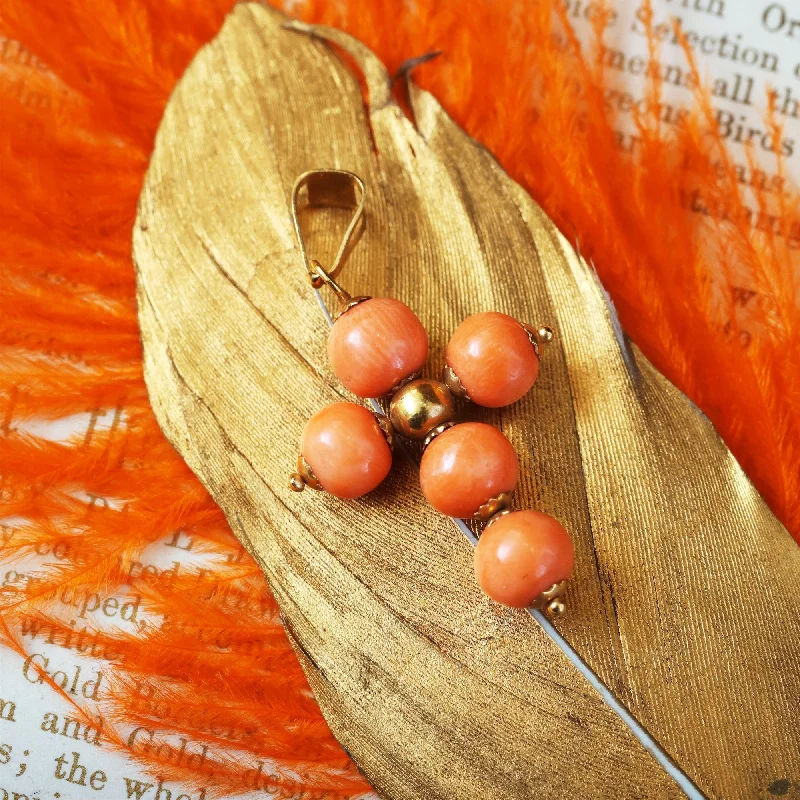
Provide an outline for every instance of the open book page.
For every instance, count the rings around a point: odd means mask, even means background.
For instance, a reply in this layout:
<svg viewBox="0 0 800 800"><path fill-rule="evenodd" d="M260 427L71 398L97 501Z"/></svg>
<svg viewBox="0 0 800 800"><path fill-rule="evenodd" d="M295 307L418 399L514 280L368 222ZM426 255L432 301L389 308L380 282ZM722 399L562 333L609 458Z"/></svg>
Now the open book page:
<svg viewBox="0 0 800 800"><path fill-rule="evenodd" d="M97 646L91 631L110 627L134 635L142 625L164 623L145 612L141 595L132 590L123 593L82 595L66 592L55 600L56 612L73 634L56 633L52 627L30 623L14 632L25 648L26 657L0 649L0 800L86 800L91 797L106 800L205 800L214 783L203 771L207 748L176 734L162 755L197 770L198 783L193 787L145 774L142 768L111 745L101 703L109 689L112 654ZM664 124L675 125L692 97L693 83L671 21L677 19L689 42L694 46L701 70L713 92L716 123L730 146L742 186L758 186L777 198L785 189L786 176L778 175L774 150L781 150L790 177L800 179L800 5L789 0L653 0L654 21L661 43L666 104L663 111ZM617 4L619 10L609 21L605 62L615 83L606 100L620 115L619 144L622 149L636 151L635 108L642 102L647 64L644 8L632 2ZM168 582L177 571L205 568L213 575L215 559L243 558L242 550L198 553L191 538L178 530L153 547L135 567L137 578ZM25 561L0 566L0 584L12 589L25 583L38 569L55 567L66 555L57 542ZM30 429L38 435L56 440L71 434L85 435L116 423L112 412ZM592 19L602 5L588 0L565 0L572 21L582 39L590 40ZM145 753L153 738L150 728L116 722L115 727L132 750ZM246 797L267 797L270 765L266 759L246 766L253 790ZM770 91L777 121L785 127L780 144L764 119ZM749 286L730 287L743 310L758 300ZM0 48L0 61L25 57L15 44L6 42ZM3 539L12 541L19 520L0 520ZM77 719L71 700L90 711L97 724ZM87 509L97 504L113 505L114 499L86 496ZM41 679L41 669L64 690L62 697ZM701 202L688 200L687 213L705 214ZM751 164L746 148L749 142L758 166ZM800 231L793 231L794 246L800 247ZM770 224L756 216L753 224Z"/></svg>
<svg viewBox="0 0 800 800"><path fill-rule="evenodd" d="M684 51L681 34L694 52L703 86L710 90L714 124L725 142L750 211L749 222L756 231L773 231L795 250L800 250L800 222L783 231L774 212L788 186L800 183L800 4L757 0L651 0L652 17L643 2L612 3L615 12L606 17L605 42L602 59L610 86L606 94L607 107L616 118L618 143L622 150L635 154L640 143L635 118L646 111L646 88L650 66L647 33L648 21L658 42L663 101L659 119L665 127L676 126L685 118L698 87ZM735 306L741 347L745 350L758 332L760 303L770 304L770 298L760 296L746 275L733 275L722 281L729 286ZM592 41L592 23L602 15L603 3L590 0L564 0L572 24L584 44ZM698 190L682 198L687 212L709 219L712 212ZM765 200L765 207L758 207L755 191ZM772 125L768 113L771 99L773 111ZM729 319L720 323L730 327ZM778 136L774 126L782 128Z"/></svg>

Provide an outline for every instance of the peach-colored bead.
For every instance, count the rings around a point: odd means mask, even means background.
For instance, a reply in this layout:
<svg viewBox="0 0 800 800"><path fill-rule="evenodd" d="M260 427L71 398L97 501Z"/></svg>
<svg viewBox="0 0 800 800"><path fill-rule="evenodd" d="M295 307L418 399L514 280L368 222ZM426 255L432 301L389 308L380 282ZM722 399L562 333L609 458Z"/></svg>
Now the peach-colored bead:
<svg viewBox="0 0 800 800"><path fill-rule="evenodd" d="M447 363L458 377L471 400L479 405L492 408L504 406L517 401L531 388L538 374L539 360L528 335L517 321L505 314L497 312L482 312L470 316L459 325L449 342L446 351Z"/></svg>
<svg viewBox="0 0 800 800"><path fill-rule="evenodd" d="M436 436L424 452L420 465L420 482L423 493L432 506L450 517L469 518L487 501L503 493L513 491L520 473L516 451L502 432L486 423L467 422L457 425Z"/></svg>
<svg viewBox="0 0 800 800"><path fill-rule="evenodd" d="M474 564L476 579L482 590L492 599L506 606L522 608L530 606L541 593L570 576L574 561L574 546L568 534L556 519L541 512L527 510L505 514L489 525L481 536L474 553Z"/></svg>
<svg viewBox="0 0 800 800"><path fill-rule="evenodd" d="M326 407L311 418L303 430L300 446L300 451L324 489L340 498L355 498L374 490L388 474L392 461L391 450L381 429L372 413L364 407L353 403L341 402Z"/></svg>
<svg viewBox="0 0 800 800"><path fill-rule="evenodd" d="M338 318L331 329L328 340L328 357L335 374L350 391L361 397L381 397L408 376L421 369L427 359L428 345L427 334L420 321L407 305L393 298L371 298L355 305Z"/></svg>

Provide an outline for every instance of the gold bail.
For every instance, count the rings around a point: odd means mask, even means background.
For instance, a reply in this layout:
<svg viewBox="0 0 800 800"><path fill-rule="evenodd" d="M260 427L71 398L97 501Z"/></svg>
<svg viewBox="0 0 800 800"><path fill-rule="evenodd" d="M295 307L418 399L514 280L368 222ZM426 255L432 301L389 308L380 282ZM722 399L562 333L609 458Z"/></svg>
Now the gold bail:
<svg viewBox="0 0 800 800"><path fill-rule="evenodd" d="M309 171L300 175L295 182L292 190L291 209L293 222L304 264L313 287L318 290L325 283L332 289L343 304L349 303L351 296L334 280L363 233L364 225L365 188L361 179L353 173L345 170L327 169ZM303 209L323 207L353 209L353 214L333 263L327 270L317 260L310 257L306 249L299 223L299 214Z"/></svg>

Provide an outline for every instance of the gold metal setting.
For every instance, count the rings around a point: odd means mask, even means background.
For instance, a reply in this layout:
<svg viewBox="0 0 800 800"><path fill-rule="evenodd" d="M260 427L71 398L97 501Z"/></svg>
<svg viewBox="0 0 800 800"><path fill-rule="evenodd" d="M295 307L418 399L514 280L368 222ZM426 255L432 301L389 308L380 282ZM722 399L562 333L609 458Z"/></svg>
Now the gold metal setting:
<svg viewBox="0 0 800 800"><path fill-rule="evenodd" d="M305 487L305 483L301 477L298 473L292 473L289 478L288 485L291 490L295 492L302 492Z"/></svg>
<svg viewBox="0 0 800 800"><path fill-rule="evenodd" d="M394 449L395 439L394 430L390 421L384 414L374 413L374 416L385 437L390 449Z"/></svg>
<svg viewBox="0 0 800 800"><path fill-rule="evenodd" d="M305 172L298 177L293 186L291 198L291 214L303 261L313 287L318 290L325 284L333 291L340 303L340 311L337 317L354 305L366 298L352 298L349 293L338 284L336 277L363 233L364 228L365 188L362 180L355 174L346 170L324 169ZM325 269L318 260L311 257L307 251L300 225L300 216L306 209L335 207L353 210L353 215L345 232L331 268Z"/></svg>
<svg viewBox="0 0 800 800"><path fill-rule="evenodd" d="M312 284L317 290L330 280L335 279L364 231L365 188L362 180L350 171L333 169L307 171L298 177L293 186L291 198L291 214L302 256ZM332 266L322 274L317 271L318 264L307 253L300 226L300 215L305 209L333 207L353 209L353 216L345 232Z"/></svg>
<svg viewBox="0 0 800 800"><path fill-rule="evenodd" d="M312 469L301 453L297 460L297 472L291 474L288 483L289 488L293 491L300 492L307 486L319 491L323 490L322 486Z"/></svg>
<svg viewBox="0 0 800 800"><path fill-rule="evenodd" d="M500 512L506 510L510 510L512 495L511 491L500 494L495 498L490 499L480 506L473 516L474 519L485 522L489 520Z"/></svg>
<svg viewBox="0 0 800 800"><path fill-rule="evenodd" d="M387 392L387 397L392 397L399 391L413 381L420 379L421 374L421 370L417 370L402 380Z"/></svg>
<svg viewBox="0 0 800 800"><path fill-rule="evenodd" d="M526 323L519 323L528 336L531 343L538 358L541 358L545 348L554 338L554 330L548 326L541 326L536 328Z"/></svg>
<svg viewBox="0 0 800 800"><path fill-rule="evenodd" d="M406 438L419 441L424 440L436 428L453 420L455 415L455 402L450 390L440 381L428 378L413 380L393 395L390 405L389 417L396 433Z"/></svg>
<svg viewBox="0 0 800 800"><path fill-rule="evenodd" d="M512 509L509 507L505 507L494 513L486 522L484 529L485 530L496 521L507 514L512 513Z"/></svg>
<svg viewBox="0 0 800 800"><path fill-rule="evenodd" d="M452 369L449 364L445 364L442 373L441 380L448 388L454 396L470 401L467 391L456 374Z"/></svg>
<svg viewBox="0 0 800 800"><path fill-rule="evenodd" d="M455 425L455 422L446 422L431 430L425 438L423 442L423 447L428 447L433 440L438 436Z"/></svg>
<svg viewBox="0 0 800 800"><path fill-rule="evenodd" d="M340 308L334 317L334 320L338 320L342 316L356 306L365 301L372 299L370 296L362 296L350 297L344 290L340 290L349 298L345 302L340 296Z"/></svg>
<svg viewBox="0 0 800 800"><path fill-rule="evenodd" d="M553 616L562 616L566 611L566 605L564 601L559 598L556 598L547 605L544 610Z"/></svg>
<svg viewBox="0 0 800 800"><path fill-rule="evenodd" d="M563 614L566 610L566 605L562 598L566 591L568 582L565 580L551 586L551 587L540 594L533 603L533 607L544 610L552 615L557 616Z"/></svg>

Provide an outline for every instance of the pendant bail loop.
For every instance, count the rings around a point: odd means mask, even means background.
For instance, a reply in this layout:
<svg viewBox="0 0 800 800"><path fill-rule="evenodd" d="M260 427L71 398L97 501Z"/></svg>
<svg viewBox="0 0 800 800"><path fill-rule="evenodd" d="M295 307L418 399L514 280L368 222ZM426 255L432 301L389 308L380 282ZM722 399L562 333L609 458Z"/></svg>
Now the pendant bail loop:
<svg viewBox="0 0 800 800"><path fill-rule="evenodd" d="M305 172L298 177L293 186L291 198L291 208L292 218L302 257L312 285L316 290L327 284L344 304L349 303L352 297L334 280L363 233L365 220L365 188L362 180L355 174L346 170L324 169ZM310 257L304 242L299 221L302 210L325 207L352 209L353 214L332 265L325 269L317 259Z"/></svg>

